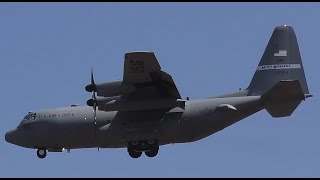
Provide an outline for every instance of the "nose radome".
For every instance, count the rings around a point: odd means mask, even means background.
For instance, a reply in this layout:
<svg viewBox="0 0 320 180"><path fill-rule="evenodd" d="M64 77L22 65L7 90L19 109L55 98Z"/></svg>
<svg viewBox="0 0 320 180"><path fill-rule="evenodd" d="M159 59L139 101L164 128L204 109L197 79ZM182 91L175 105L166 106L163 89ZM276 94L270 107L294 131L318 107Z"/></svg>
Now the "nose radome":
<svg viewBox="0 0 320 180"><path fill-rule="evenodd" d="M30 146L30 139L29 134L26 134L26 131L20 128L16 128L16 129L11 130L6 133L5 135L5 139L7 142L12 144L15 145L23 147L34 147L32 143Z"/></svg>
<svg viewBox="0 0 320 180"><path fill-rule="evenodd" d="M13 143L14 136L13 138L14 134L13 136L15 130L10 130L12 131L8 131L5 135L5 140L9 143Z"/></svg>

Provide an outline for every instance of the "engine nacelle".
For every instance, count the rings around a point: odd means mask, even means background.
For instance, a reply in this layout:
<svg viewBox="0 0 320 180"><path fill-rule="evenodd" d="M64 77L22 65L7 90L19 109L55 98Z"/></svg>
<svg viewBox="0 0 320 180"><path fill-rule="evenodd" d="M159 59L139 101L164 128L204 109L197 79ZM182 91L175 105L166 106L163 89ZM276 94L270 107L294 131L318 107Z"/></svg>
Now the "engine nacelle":
<svg viewBox="0 0 320 180"><path fill-rule="evenodd" d="M98 97L96 101L97 103L98 110L104 110L104 108L105 104L111 101L115 100L119 100L121 96L116 96L112 97ZM89 99L87 102L88 107L89 106L93 106L94 103L93 99Z"/></svg>
<svg viewBox="0 0 320 180"><path fill-rule="evenodd" d="M122 95L130 92L136 89L132 86L125 85L121 82L123 81L114 81L112 82L102 83L94 84L90 84L85 87L85 88L87 92L91 92L93 91L97 92L97 96L108 97L110 97Z"/></svg>
<svg viewBox="0 0 320 180"><path fill-rule="evenodd" d="M96 84L96 88L97 96L109 97L118 96L123 94L122 89L122 81L116 81L112 82L102 83Z"/></svg>

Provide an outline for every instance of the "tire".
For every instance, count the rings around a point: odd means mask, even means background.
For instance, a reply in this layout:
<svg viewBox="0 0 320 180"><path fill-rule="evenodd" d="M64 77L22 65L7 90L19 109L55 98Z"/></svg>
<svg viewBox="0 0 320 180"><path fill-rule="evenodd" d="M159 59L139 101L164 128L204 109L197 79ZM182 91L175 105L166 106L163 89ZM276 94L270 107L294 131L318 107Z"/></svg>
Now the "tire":
<svg viewBox="0 0 320 180"><path fill-rule="evenodd" d="M153 145L155 142L155 140L154 139L150 139L147 141L149 145Z"/></svg>
<svg viewBox="0 0 320 180"><path fill-rule="evenodd" d="M139 158L142 154L142 152L138 152L132 149L128 149L128 154L129 152L130 157L135 158Z"/></svg>
<svg viewBox="0 0 320 180"><path fill-rule="evenodd" d="M47 150L43 148L39 148L37 151L37 156L41 159L45 158L47 154Z"/></svg>
<svg viewBox="0 0 320 180"><path fill-rule="evenodd" d="M151 157L155 157L158 153L159 148L155 148L149 151L145 151L146 156Z"/></svg>

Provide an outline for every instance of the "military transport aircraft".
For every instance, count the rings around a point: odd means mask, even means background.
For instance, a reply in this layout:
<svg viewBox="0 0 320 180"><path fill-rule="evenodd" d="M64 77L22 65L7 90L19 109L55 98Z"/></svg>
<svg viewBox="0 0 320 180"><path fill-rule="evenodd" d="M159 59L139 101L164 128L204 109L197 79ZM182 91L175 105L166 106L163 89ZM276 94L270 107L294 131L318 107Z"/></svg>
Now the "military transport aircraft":
<svg viewBox="0 0 320 180"><path fill-rule="evenodd" d="M300 103L307 98L313 96L309 93L295 33L292 27L284 25L275 28L249 86L245 89L224 95L197 100L182 99L180 94L171 76L162 70L153 52L134 52L126 53L124 59L124 69L123 80L104 83L95 83L93 76L93 71L91 71L91 84L86 86L85 90L92 93L92 98L87 101L87 106L82 107L75 105L69 107L29 112L22 120L18 127L6 133L5 138L7 142L27 148L37 149L37 156L44 159L48 152L61 152L66 149L69 153L71 149L88 148L126 148L131 158L139 158L144 152L147 157L153 157L158 154L159 146L174 143L184 143L196 141L211 135L251 115L264 109L273 117L281 117L290 116Z"/></svg>

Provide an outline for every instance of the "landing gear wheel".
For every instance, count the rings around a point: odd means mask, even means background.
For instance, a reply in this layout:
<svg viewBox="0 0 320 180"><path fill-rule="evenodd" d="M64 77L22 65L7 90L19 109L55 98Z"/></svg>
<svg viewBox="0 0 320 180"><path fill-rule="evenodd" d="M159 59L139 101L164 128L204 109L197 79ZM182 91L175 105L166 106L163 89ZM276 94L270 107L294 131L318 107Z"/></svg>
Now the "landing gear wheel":
<svg viewBox="0 0 320 180"><path fill-rule="evenodd" d="M145 151L145 154L149 157L154 157L158 154L159 148L159 147L155 148L154 148L148 151Z"/></svg>
<svg viewBox="0 0 320 180"><path fill-rule="evenodd" d="M128 149L128 151L129 155L133 158L139 158L142 154L142 152L138 152L132 149Z"/></svg>
<svg viewBox="0 0 320 180"><path fill-rule="evenodd" d="M37 156L41 159L45 158L47 154L47 153L46 149L42 148L41 148L37 150Z"/></svg>
<svg viewBox="0 0 320 180"><path fill-rule="evenodd" d="M136 140L131 142L133 146L135 146L139 144L139 141Z"/></svg>
<svg viewBox="0 0 320 180"><path fill-rule="evenodd" d="M150 139L146 142L149 142L147 143L151 145L155 143L155 140L151 139Z"/></svg>

